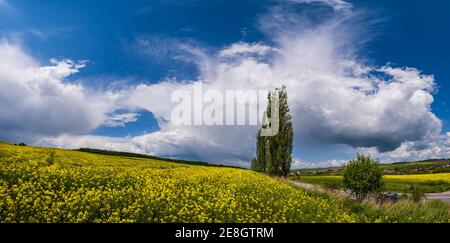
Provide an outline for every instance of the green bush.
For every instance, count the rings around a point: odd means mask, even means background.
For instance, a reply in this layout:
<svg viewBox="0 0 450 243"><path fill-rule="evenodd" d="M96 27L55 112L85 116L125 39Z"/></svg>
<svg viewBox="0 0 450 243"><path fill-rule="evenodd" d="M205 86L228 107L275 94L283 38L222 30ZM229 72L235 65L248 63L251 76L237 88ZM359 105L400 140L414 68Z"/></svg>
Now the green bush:
<svg viewBox="0 0 450 243"><path fill-rule="evenodd" d="M358 201L364 200L369 194L374 193L380 192L383 187L383 172L378 162L369 156L358 154L356 159L349 161L345 168L343 172L343 181L345 188L351 190L355 195Z"/></svg>
<svg viewBox="0 0 450 243"><path fill-rule="evenodd" d="M423 190L419 187L413 184L411 184L407 192L409 195L410 199L414 201L414 202L418 202L422 200L425 196L425 194Z"/></svg>

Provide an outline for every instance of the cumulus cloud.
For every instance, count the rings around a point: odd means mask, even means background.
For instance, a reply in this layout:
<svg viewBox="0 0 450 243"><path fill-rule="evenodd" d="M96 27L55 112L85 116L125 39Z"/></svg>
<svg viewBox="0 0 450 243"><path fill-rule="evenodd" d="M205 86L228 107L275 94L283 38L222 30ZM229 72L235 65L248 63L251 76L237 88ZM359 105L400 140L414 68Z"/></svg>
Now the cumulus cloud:
<svg viewBox="0 0 450 243"><path fill-rule="evenodd" d="M202 79L191 82L204 82L204 87L217 90L238 89L268 90L283 84L287 85L290 104L295 126L296 146L331 144L344 144L354 148L365 147L373 147L382 152L394 151L404 143L431 140L439 136L442 125L440 120L431 112L432 94L435 84L434 76L425 75L415 68L385 66L379 67L367 65L358 58L355 36L347 21L349 13L334 15L330 20L314 25L303 25L298 21L290 21L291 33L281 31L272 36L275 42L273 46L239 42L220 50L216 59L211 58L203 59L202 66L215 67L207 72L202 73ZM230 150L238 145L246 148L241 151L249 154L242 158L250 159L256 128L241 129L234 127L221 128L205 126L186 129L218 144L221 151ZM169 94L174 88L185 89L193 83L163 82L156 85L138 87L147 92L158 90L160 94ZM280 12L271 12L263 18L262 25L269 24L271 28L281 28L282 23L276 26L269 19L274 18L278 21L285 21L279 18ZM274 56L268 60L254 58L254 54L261 56L267 55L272 50L277 50ZM164 110L174 104L158 99L158 104L164 106ZM162 126L163 130L172 131L170 122ZM220 59L224 57L236 57L232 61ZM236 157L236 153L228 153L229 159ZM165 120L171 120L167 112L164 116L160 110ZM168 92L160 93L163 88ZM237 131L237 136L231 131Z"/></svg>
<svg viewBox="0 0 450 243"><path fill-rule="evenodd" d="M115 94L91 92L81 85L64 82L67 77L76 73L85 66L85 62L74 62L70 60L50 60L50 65L42 65L25 52L19 44L4 40L0 40L0 138L5 139L24 139L28 141L37 136L55 136L66 133L75 134L86 133L99 126L106 118L106 113L115 109L114 102Z"/></svg>
<svg viewBox="0 0 450 243"><path fill-rule="evenodd" d="M109 116L107 118L104 122L103 124L110 127L122 127L131 122L136 122L138 119L140 115L141 114L135 113L121 113L117 114L112 114Z"/></svg>
<svg viewBox="0 0 450 243"><path fill-rule="evenodd" d="M209 135L197 134L198 130L188 130L179 128L164 131L160 131L133 137L112 137L88 135L63 135L55 137L43 137L34 143L38 145L65 148L73 148L88 147L102 149L134 152L172 158L190 159L193 160L247 167L248 163L246 160L247 154L251 153L253 148L247 147L247 151L245 151L246 145L242 146L232 146L231 141L227 141L225 144L218 142L219 138ZM224 150L224 145L227 145L227 150ZM234 133L234 137L240 134Z"/></svg>
<svg viewBox="0 0 450 243"><path fill-rule="evenodd" d="M367 154L371 154L372 156L380 158L380 161L384 163L404 161L412 161L432 159L441 159L450 158L450 138L446 135L442 135L435 139L427 141L406 142L402 143L399 147L392 151L381 153L373 148L358 148L359 152Z"/></svg>
<svg viewBox="0 0 450 243"><path fill-rule="evenodd" d="M319 22L298 21L308 16L297 16L292 13L282 14L283 8L269 11L260 21L261 29L273 41L269 44L239 42L230 44L211 55L198 46L182 46L177 42L169 44L178 46L174 56L184 58L188 56L188 61L195 64L199 72L199 78L191 80L165 79L155 84L141 84L115 92L105 92L99 95L87 94L82 86L64 83L65 77L78 71L82 65L67 61L55 62L51 67L41 67L26 55L20 55L12 59L17 70L26 70L30 67L35 67L28 78L17 79L17 74L7 71L0 80L9 87L25 87L23 93L9 92L0 93L1 98L10 101L3 108L10 115L0 118L1 128L10 126L11 130L40 133L44 135L37 144L64 147L94 147L138 152L177 158L187 158L246 166L255 152L255 137L258 126L175 126L171 120L171 112L176 104L171 101L171 93L176 90L183 90L192 94L194 85L202 82L204 90L213 89L223 93L227 90L269 90L284 84L287 88L295 135L294 151L297 155L295 165L301 165L301 153L298 157L298 148L331 145L343 145L348 149L376 153L378 157L388 160L444 155L448 154L448 136L441 135L442 123L431 111L435 81L434 77L411 67L380 66L368 65L359 54L362 41L354 33L360 26L354 22L358 20L351 11L351 5L339 0L307 1L298 1L298 3L324 3L336 10L345 9L349 11L338 11L328 18ZM158 121L161 131L134 137L114 138L88 135L80 136L76 135L105 123L117 120L124 123L138 118L131 113L125 116L113 116L108 120L106 115L119 108L131 110L142 109L152 112ZM157 50L151 49L152 43L161 43L153 39L140 38L136 48L142 48L141 54L157 59L172 53L173 49ZM48 115L46 106L26 108L29 103L55 106L55 113L64 116ZM41 113L47 117L58 117L62 123L39 123ZM34 114L32 124L36 123L37 127L29 128L21 120L27 114ZM331 158L318 165L340 165L344 161ZM19 102L23 97L36 97L40 102ZM12 103L18 101L23 112L13 112L20 107ZM3 64L5 70L10 70L10 64ZM253 107L259 105L252 101L248 106ZM312 166L311 162L302 162L306 166ZM82 116L69 115L74 111ZM54 94L65 93L62 97ZM66 134L58 137L58 133Z"/></svg>
<svg viewBox="0 0 450 243"><path fill-rule="evenodd" d="M338 167L343 166L349 161L347 160L342 160L330 159L332 160L328 160L319 162L307 162L299 160L294 160L292 164L291 163L291 168L297 169L300 168L309 168L328 167Z"/></svg>
<svg viewBox="0 0 450 243"><path fill-rule="evenodd" d="M88 147L92 148L113 150L120 151L126 151L138 153L149 153L141 148L135 144L131 142L129 137L109 137L89 135L70 135L66 134L55 137L43 137L39 139L36 143L38 145L57 147L64 148L71 148L75 149Z"/></svg>

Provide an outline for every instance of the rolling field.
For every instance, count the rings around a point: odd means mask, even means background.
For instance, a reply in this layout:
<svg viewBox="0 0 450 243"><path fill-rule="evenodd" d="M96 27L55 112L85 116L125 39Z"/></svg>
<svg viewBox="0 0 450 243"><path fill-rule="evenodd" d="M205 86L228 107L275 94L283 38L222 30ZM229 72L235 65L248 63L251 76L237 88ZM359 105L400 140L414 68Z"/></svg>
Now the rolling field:
<svg viewBox="0 0 450 243"><path fill-rule="evenodd" d="M266 176L242 169L185 165L163 161L92 154L74 151L13 146L0 143L0 222L7 222L353 222L357 220L356 216L345 212L329 199L311 194L306 191L297 189Z"/></svg>
<svg viewBox="0 0 450 243"><path fill-rule="evenodd" d="M385 187L385 191L400 192L406 192L412 184L426 193L450 191L450 173L438 173L436 174L425 174L403 175L384 175ZM307 183L320 185L326 187L331 185L338 186L342 186L342 176L300 176L299 181Z"/></svg>
<svg viewBox="0 0 450 243"><path fill-rule="evenodd" d="M102 155L69 150L15 146L0 142L0 222L449 222L449 205L436 203L401 206L392 213L393 208L379 208L369 205L362 205L330 195L297 188L270 177L244 169L191 165L142 158Z"/></svg>

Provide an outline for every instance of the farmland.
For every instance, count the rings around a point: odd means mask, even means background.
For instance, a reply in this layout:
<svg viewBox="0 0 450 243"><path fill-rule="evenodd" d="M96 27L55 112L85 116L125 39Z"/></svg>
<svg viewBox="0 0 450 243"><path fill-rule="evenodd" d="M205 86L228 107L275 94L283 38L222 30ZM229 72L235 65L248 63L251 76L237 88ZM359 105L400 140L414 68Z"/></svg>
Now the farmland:
<svg viewBox="0 0 450 243"><path fill-rule="evenodd" d="M442 192L450 190L450 173L437 173L435 174L424 174L402 175L385 175L384 178L385 186L384 190L394 192L406 192L412 185L420 189L424 192L428 193L435 192ZM333 176L301 176L295 179L305 183L315 184L327 187L331 187L342 188L342 176L335 175Z"/></svg>
<svg viewBox="0 0 450 243"><path fill-rule="evenodd" d="M428 202L414 203L407 201L398 204L379 207L375 205L357 203L349 199L343 199L328 194L296 188L277 179L258 173L243 169L186 164L156 159L88 153L84 152L49 148L37 148L0 143L0 222L154 222L158 223L171 222L449 222L449 206L440 202Z"/></svg>
<svg viewBox="0 0 450 243"><path fill-rule="evenodd" d="M295 188L263 175L246 170L229 168L197 166L147 159L110 156L63 150L22 147L1 144L0 149L0 221L5 222L353 222L357 220L356 216L344 212L329 200Z"/></svg>
<svg viewBox="0 0 450 243"><path fill-rule="evenodd" d="M388 164L380 164L381 167L386 175L399 175L422 174L447 173L450 173L450 159L430 159L430 160L410 162L399 162ZM329 168L307 168L296 170L292 174L298 174L310 176L313 175L339 175L344 167L331 167Z"/></svg>

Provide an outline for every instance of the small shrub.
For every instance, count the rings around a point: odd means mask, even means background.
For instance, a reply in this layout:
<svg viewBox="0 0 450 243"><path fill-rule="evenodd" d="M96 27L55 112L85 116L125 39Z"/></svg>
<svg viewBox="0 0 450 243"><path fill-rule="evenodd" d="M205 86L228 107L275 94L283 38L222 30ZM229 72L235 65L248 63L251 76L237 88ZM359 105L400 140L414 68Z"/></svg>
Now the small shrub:
<svg viewBox="0 0 450 243"><path fill-rule="evenodd" d="M410 199L414 201L414 202L418 202L422 200L425 196L425 194L423 190L419 187L413 184L411 184L407 192L409 195Z"/></svg>
<svg viewBox="0 0 450 243"><path fill-rule="evenodd" d="M383 187L383 171L379 165L379 162L373 159L369 156L366 156L358 154L356 159L350 161L343 171L343 178L344 186L348 189L352 191L355 195L358 201L364 200L369 194L374 193L380 192Z"/></svg>

